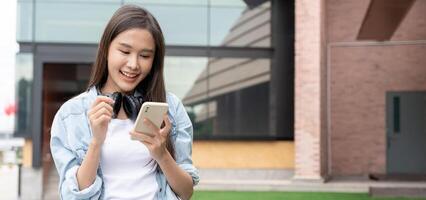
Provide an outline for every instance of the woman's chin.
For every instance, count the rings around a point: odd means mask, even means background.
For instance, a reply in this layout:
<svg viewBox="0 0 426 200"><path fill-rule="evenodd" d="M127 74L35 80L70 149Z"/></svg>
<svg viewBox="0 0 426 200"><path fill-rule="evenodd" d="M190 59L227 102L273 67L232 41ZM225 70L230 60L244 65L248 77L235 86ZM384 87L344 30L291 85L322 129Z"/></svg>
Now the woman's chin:
<svg viewBox="0 0 426 200"><path fill-rule="evenodd" d="M119 88L120 89L122 93L129 93L131 92L135 89L137 85L130 85L126 84L124 85L120 85Z"/></svg>

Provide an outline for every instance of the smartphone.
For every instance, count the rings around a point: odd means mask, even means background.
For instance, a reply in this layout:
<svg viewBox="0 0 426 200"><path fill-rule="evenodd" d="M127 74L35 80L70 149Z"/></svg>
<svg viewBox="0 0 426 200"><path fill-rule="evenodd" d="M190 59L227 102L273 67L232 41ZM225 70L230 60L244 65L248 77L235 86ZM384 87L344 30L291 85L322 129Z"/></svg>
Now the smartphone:
<svg viewBox="0 0 426 200"><path fill-rule="evenodd" d="M144 123L143 124L143 119L146 118L153 122L159 129L160 127L163 122L163 118L164 114L166 114L168 110L168 105L167 103L155 102L144 102L142 105L137 117L134 127L134 131L143 133L147 134L151 136L154 136L154 134L150 128Z"/></svg>

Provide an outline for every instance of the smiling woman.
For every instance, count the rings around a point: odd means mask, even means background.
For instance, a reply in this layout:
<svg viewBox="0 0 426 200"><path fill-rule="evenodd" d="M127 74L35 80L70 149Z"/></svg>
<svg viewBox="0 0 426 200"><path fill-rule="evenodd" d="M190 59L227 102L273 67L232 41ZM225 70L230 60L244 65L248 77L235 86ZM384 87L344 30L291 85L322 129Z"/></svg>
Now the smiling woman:
<svg viewBox="0 0 426 200"><path fill-rule="evenodd" d="M191 154L192 150L192 124L180 100L173 94L165 92L163 69L165 47L163 34L157 21L149 12L139 6L125 5L116 11L107 25L101 39L89 83L88 90L78 96L71 99L61 106L54 119L51 131L51 147L52 155L60 176L59 191L62 199L183 199L189 199L192 195L194 185L198 183L199 179L197 170L192 164ZM164 126L157 128L149 120L145 120L146 125L151 128L153 135L133 131L134 123L134 116L128 113L128 108L133 109L131 113L139 112L140 106L145 101L167 102L169 106L168 113L163 116Z"/></svg>
<svg viewBox="0 0 426 200"><path fill-rule="evenodd" d="M109 48L108 55L108 72L109 70L107 81L103 89L102 93L112 93L116 91L127 93L131 92L136 86L140 82L148 75L151 69L154 57L154 51L155 47L154 40L150 32L144 29L138 28L134 28L125 31L118 35L112 42Z"/></svg>

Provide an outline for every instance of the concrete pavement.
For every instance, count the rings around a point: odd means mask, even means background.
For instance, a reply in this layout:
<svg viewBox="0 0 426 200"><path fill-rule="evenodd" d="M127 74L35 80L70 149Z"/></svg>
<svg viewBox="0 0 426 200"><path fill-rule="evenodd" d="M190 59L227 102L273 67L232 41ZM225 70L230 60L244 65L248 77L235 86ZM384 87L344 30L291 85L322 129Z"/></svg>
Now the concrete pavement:
<svg viewBox="0 0 426 200"><path fill-rule="evenodd" d="M18 167L15 165L3 165L5 166L0 166L0 200L17 200L18 198Z"/></svg>

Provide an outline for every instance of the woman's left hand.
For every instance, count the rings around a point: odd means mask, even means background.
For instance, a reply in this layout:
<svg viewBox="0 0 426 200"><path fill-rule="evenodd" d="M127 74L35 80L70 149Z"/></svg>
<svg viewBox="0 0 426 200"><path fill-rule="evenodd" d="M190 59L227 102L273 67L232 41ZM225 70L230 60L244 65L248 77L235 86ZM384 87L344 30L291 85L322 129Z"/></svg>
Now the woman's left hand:
<svg viewBox="0 0 426 200"><path fill-rule="evenodd" d="M158 162L166 155L169 153L166 147L167 139L169 135L171 128L171 123L166 113L163 117L163 118L165 125L163 128L159 128L154 125L149 119L145 118L144 118L143 122L146 125L152 130L153 136L144 133L133 131L130 132L131 138L139 141L146 145L146 146L150 152L151 156Z"/></svg>

